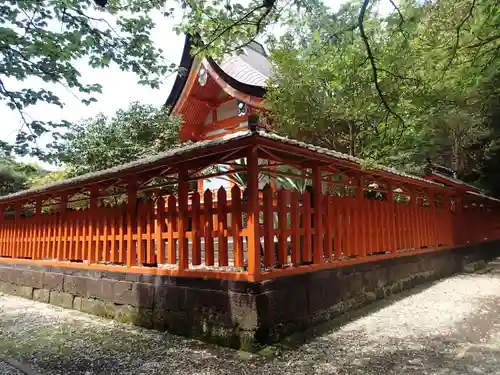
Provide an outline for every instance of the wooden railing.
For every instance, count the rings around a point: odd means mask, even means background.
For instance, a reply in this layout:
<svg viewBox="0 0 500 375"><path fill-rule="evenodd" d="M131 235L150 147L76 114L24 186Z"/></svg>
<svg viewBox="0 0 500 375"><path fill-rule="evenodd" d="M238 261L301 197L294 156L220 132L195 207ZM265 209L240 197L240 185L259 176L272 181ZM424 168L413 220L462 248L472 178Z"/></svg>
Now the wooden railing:
<svg viewBox="0 0 500 375"><path fill-rule="evenodd" d="M0 257L54 263L66 266L106 267L117 270L255 280L277 277L299 272L310 272L317 269L435 250L446 247L500 238L500 217L498 207L485 198L469 197L454 201L449 197L440 200L415 194L408 200L397 200L392 193L369 198L366 193L341 195L320 193L310 194L287 190L274 191L268 186L259 196L259 232L261 240L260 248L248 248L249 229L246 225L247 204L242 201L242 191L236 186L230 190L231 200L227 198L228 193L223 187L215 194L208 190L202 195L195 193L156 199L140 201L131 213L129 207L94 207L80 211L66 211L43 214L40 210L31 216L5 215L0 224ZM254 251L261 253L261 273L250 275L247 271L248 253Z"/></svg>

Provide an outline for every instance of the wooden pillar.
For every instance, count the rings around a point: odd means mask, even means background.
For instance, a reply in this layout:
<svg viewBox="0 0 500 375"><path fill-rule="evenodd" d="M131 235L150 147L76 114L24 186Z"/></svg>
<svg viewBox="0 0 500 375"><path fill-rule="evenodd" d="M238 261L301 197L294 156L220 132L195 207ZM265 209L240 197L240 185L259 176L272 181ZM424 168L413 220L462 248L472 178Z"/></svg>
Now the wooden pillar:
<svg viewBox="0 0 500 375"><path fill-rule="evenodd" d="M89 232L89 237L90 241L88 245L89 245L89 254L88 258L90 264L99 261L98 251L99 249L98 242L99 230L98 230L100 223L99 224L98 210L99 188L94 186L91 190L89 214L89 221L90 225Z"/></svg>
<svg viewBox="0 0 500 375"><path fill-rule="evenodd" d="M249 278L252 282L260 275L260 239L259 214L258 179L258 151L256 147L252 147L248 150L247 159L247 190L248 199L246 208L248 219L247 223L248 239L248 270Z"/></svg>
<svg viewBox="0 0 500 375"><path fill-rule="evenodd" d="M202 178L197 180L197 191L201 194L205 193L204 192L204 179Z"/></svg>
<svg viewBox="0 0 500 375"><path fill-rule="evenodd" d="M357 226L354 232L355 236L355 240L354 253L355 256L365 256L367 249L366 232L368 228L365 218L364 211L364 202L365 204L364 194L363 175L358 175L357 180L357 186L355 198L355 208L354 213L356 220L354 220L354 224Z"/></svg>
<svg viewBox="0 0 500 375"><path fill-rule="evenodd" d="M395 222L396 218L395 213L394 190L393 186L389 182L388 187L388 191L387 195L389 211L389 225L388 229L389 233L389 242L390 246L389 250L392 254L397 252L397 235Z"/></svg>
<svg viewBox="0 0 500 375"><path fill-rule="evenodd" d="M271 172L271 180L270 182L271 188L273 192L276 192L278 188L277 179L277 175L276 168L271 161L268 161L269 165L269 169Z"/></svg>
<svg viewBox="0 0 500 375"><path fill-rule="evenodd" d="M5 240L6 226L6 222L4 216L5 207L4 206L0 206L0 253L1 257L6 255L4 252Z"/></svg>
<svg viewBox="0 0 500 375"><path fill-rule="evenodd" d="M33 259L37 259L41 258L42 251L43 247L42 237L43 233L43 226L44 224L42 214L42 201L39 197L35 202L35 234L37 239L35 242L33 254Z"/></svg>
<svg viewBox="0 0 500 375"><path fill-rule="evenodd" d="M188 241L185 233L188 231L188 196L189 186L188 182L189 176L189 172L187 168L183 168L179 170L178 177L178 186L179 190L178 195L178 207L179 211L178 222L178 230L179 236L178 240L179 248L179 261L178 266L179 270L183 270L189 267Z"/></svg>
<svg viewBox="0 0 500 375"><path fill-rule="evenodd" d="M136 266L137 262L136 246L133 240L133 234L135 233L137 226L136 214L137 202L137 183L135 179L128 182L128 196L127 219L127 234L126 238L127 244L127 249L126 260L127 266Z"/></svg>
<svg viewBox="0 0 500 375"><path fill-rule="evenodd" d="M453 225L452 223L453 217L451 209L451 195L447 192L443 194L443 201L444 207L443 207L445 214L443 215L445 222L446 235L444 236L445 240L445 241L444 245L448 246L452 245L453 241Z"/></svg>
<svg viewBox="0 0 500 375"><path fill-rule="evenodd" d="M313 179L312 177L313 189L314 214L313 218L314 224L314 236L313 259L314 264L320 264L324 262L322 244L323 246L323 221L322 216L323 208L322 179L320 167L318 165L314 165L312 169Z"/></svg>
<svg viewBox="0 0 500 375"><path fill-rule="evenodd" d="M19 240L21 234L20 231L20 216L21 206L18 202L14 206L14 236L12 240L11 249L11 254L10 254L12 258L17 258L19 254L19 247L18 238Z"/></svg>
<svg viewBox="0 0 500 375"><path fill-rule="evenodd" d="M57 260L65 260L66 256L65 251L66 247L67 229L66 212L67 214L67 202L68 198L66 193L63 193L60 198L59 217L57 228L58 232L57 247Z"/></svg>

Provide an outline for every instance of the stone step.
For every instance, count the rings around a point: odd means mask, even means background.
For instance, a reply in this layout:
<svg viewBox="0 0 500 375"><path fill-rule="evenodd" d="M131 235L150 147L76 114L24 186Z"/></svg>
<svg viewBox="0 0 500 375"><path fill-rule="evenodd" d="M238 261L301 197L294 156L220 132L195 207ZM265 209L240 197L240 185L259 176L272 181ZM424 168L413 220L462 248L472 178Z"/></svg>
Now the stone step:
<svg viewBox="0 0 500 375"><path fill-rule="evenodd" d="M469 273L474 273L477 271L486 267L486 262L483 260L479 260L481 261L472 262L464 265L464 272Z"/></svg>
<svg viewBox="0 0 500 375"><path fill-rule="evenodd" d="M483 274L490 273L496 268L489 266L487 266L481 269L479 269L474 273L479 274Z"/></svg>

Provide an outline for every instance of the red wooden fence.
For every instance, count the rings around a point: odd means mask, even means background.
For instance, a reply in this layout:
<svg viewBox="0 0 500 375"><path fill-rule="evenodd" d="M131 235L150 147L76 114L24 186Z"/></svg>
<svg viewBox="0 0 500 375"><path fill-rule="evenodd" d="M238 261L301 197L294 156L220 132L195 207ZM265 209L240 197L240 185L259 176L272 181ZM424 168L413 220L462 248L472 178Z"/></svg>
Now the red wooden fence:
<svg viewBox="0 0 500 375"><path fill-rule="evenodd" d="M485 197L468 195L453 200L449 197L427 196L419 192L408 193L409 200L396 200L393 192L377 197L369 197L362 193L354 195L325 194L317 191L301 193L294 190L273 191L269 186L258 196L260 245L253 249L248 246L249 229L246 224L247 203L243 201L241 190L235 186L228 192L222 188L215 194L208 190L203 194L195 193L141 201L137 205L114 208L92 206L87 210L69 211L65 208L56 213L43 214L39 206L33 216L21 217L19 206L16 215L4 215L0 225L0 257L57 262L62 265L114 265L115 269L132 269L136 272L181 272L185 274L244 279L263 279L322 268L434 250L439 248L500 238L500 217L497 203ZM250 275L246 270L248 254L253 251L261 252L262 270L256 275Z"/></svg>

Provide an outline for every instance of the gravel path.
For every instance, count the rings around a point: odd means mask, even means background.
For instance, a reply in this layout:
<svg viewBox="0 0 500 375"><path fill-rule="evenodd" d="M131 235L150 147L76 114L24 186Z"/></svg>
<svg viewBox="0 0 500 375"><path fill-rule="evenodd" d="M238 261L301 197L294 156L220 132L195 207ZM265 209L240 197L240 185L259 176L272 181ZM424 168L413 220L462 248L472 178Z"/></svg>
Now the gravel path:
<svg viewBox="0 0 500 375"><path fill-rule="evenodd" d="M0 356L10 357L29 364L42 375L147 374L194 374L198 375L241 374L359 374L408 375L425 374L500 374L500 272L482 275L461 275L381 301L357 312L349 321L339 322L336 327L324 331L319 337L297 348L281 350L267 358L235 352L231 350L98 318L75 311L67 310L11 296L0 295Z"/></svg>
<svg viewBox="0 0 500 375"><path fill-rule="evenodd" d="M18 370L14 367L5 362L0 359L0 374L5 375L25 375L24 373Z"/></svg>

